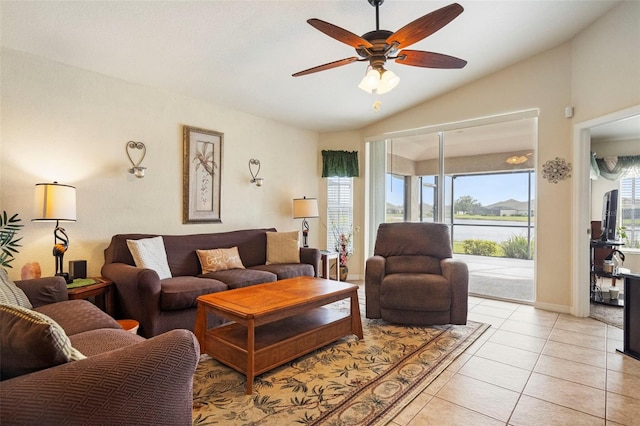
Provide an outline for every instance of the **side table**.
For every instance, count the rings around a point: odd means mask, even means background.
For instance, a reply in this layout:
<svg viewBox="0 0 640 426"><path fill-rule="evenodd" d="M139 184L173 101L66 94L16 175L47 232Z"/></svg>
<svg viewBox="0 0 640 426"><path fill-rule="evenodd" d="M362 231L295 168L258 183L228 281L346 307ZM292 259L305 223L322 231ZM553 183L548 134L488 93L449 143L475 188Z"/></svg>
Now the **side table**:
<svg viewBox="0 0 640 426"><path fill-rule="evenodd" d="M340 282L340 276L338 264L339 260L339 252L333 252L325 250L320 250L321 260L321 266L322 264L321 271L322 275L319 278L330 279L330 273L329 275L331 259L336 261L336 280Z"/></svg>
<svg viewBox="0 0 640 426"><path fill-rule="evenodd" d="M87 299L95 296L95 302L97 306L111 316L114 317L114 299L113 282L101 277L90 277L98 282L97 283L71 289L68 290L68 294L69 300Z"/></svg>

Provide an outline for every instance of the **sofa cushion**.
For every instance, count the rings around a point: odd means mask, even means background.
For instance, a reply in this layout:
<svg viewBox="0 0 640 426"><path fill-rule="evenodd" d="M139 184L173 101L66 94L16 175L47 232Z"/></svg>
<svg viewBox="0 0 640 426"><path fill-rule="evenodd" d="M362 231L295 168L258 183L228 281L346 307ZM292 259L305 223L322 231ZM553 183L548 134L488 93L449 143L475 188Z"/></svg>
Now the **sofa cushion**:
<svg viewBox="0 0 640 426"><path fill-rule="evenodd" d="M122 329L96 329L69 336L70 341L74 347L88 357L118 349L147 340L142 337Z"/></svg>
<svg viewBox="0 0 640 426"><path fill-rule="evenodd" d="M0 304L9 304L24 307L30 309L33 307L23 290L18 287L10 280L6 271L4 268L0 267Z"/></svg>
<svg viewBox="0 0 640 426"><path fill-rule="evenodd" d="M263 283L277 281L277 276L273 273L265 271L254 270L258 267L253 267L253 268L241 270L237 269L231 270L212 272L200 276L218 280L225 283L229 289L233 289Z"/></svg>
<svg viewBox="0 0 640 426"><path fill-rule="evenodd" d="M451 302L451 287L448 281L442 275L426 274L415 274L400 273L385 276L380 287L380 304L381 308L404 310L425 311L446 311L450 310Z"/></svg>
<svg viewBox="0 0 640 426"><path fill-rule="evenodd" d="M294 231L290 232L266 232L267 242L267 254L266 265L275 264L298 263L300 262L299 235L299 231Z"/></svg>
<svg viewBox="0 0 640 426"><path fill-rule="evenodd" d="M70 336L90 330L107 328L116 329L121 329L117 321L104 312L87 300L69 300L41 306L34 309L57 322L63 329L68 336Z"/></svg>
<svg viewBox="0 0 640 426"><path fill-rule="evenodd" d="M244 269L238 250L238 246L230 248L213 249L207 250L196 250L201 266L203 275L210 272L222 271L232 269Z"/></svg>
<svg viewBox="0 0 640 426"><path fill-rule="evenodd" d="M40 313L20 306L2 304L0 308L0 327L2 331L0 339L2 350L2 360L0 370L0 379L5 379L22 375L72 361L86 358L82 353L72 347L70 340L62 328L55 321Z"/></svg>
<svg viewBox="0 0 640 426"><path fill-rule="evenodd" d="M304 276L309 276L313 277L315 273L313 266L309 264L297 264L281 264L259 265L250 269L270 272L276 275L278 280L280 280Z"/></svg>
<svg viewBox="0 0 640 426"><path fill-rule="evenodd" d="M140 268L145 268L155 270L161 280L172 277L168 262L163 239L160 235L159 237L141 239L137 240L127 240L127 246L128 246L136 266Z"/></svg>
<svg viewBox="0 0 640 426"><path fill-rule="evenodd" d="M207 278L182 276L166 279L161 281L160 309L167 311L191 308L197 306L196 300L198 296L217 292L227 290L228 286L224 283L214 279Z"/></svg>
<svg viewBox="0 0 640 426"><path fill-rule="evenodd" d="M413 255L411 256L402 255L400 256L390 256L386 258L385 269L385 273L388 274L400 273L435 274L441 275L440 259L430 256Z"/></svg>

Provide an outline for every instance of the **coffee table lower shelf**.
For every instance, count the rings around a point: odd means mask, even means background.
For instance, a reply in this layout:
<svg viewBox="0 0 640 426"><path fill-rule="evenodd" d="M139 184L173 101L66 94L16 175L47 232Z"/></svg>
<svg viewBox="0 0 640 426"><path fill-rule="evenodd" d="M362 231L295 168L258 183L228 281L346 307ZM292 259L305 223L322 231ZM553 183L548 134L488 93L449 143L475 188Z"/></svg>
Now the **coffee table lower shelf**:
<svg viewBox="0 0 640 426"><path fill-rule="evenodd" d="M347 313L320 307L301 314L256 327L255 332L253 376L256 376L353 333L351 316ZM246 375L248 366L247 327L236 323L230 323L206 331L205 337L207 352L211 357L225 364ZM247 381L252 381L254 377L247 377Z"/></svg>

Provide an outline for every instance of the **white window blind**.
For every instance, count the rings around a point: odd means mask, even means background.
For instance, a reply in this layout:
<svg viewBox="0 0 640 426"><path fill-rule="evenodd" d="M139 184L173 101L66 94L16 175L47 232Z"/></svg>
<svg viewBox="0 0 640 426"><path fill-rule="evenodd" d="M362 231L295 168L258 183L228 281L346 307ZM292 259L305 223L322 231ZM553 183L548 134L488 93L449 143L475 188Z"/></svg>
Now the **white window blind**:
<svg viewBox="0 0 640 426"><path fill-rule="evenodd" d="M626 239L625 248L640 248L640 177L634 177L630 178L624 178L620 180L620 213L621 223L618 224L618 227L625 227Z"/></svg>
<svg viewBox="0 0 640 426"><path fill-rule="evenodd" d="M327 250L336 250L337 238L341 233L347 234L352 233L353 215L353 178L347 177L327 177Z"/></svg>

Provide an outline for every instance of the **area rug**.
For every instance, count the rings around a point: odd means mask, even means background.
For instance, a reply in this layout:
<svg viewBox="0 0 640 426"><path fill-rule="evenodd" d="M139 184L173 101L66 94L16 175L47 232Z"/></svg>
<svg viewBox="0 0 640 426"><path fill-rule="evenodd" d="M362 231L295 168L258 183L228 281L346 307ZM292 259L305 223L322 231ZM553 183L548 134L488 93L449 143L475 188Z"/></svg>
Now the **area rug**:
<svg viewBox="0 0 640 426"><path fill-rule="evenodd" d="M590 317L621 329L623 328L623 308L621 307L610 306L598 304L592 302L590 305Z"/></svg>
<svg viewBox="0 0 640 426"><path fill-rule="evenodd" d="M194 406L193 417L195 425L223 424L228 425L320 425L383 425L391 420L487 329L490 325L468 321L467 326L454 325L428 327L391 325L379 320L369 320L363 317L364 339L360 340L352 335L255 378L253 395L245 395L245 376L203 354L194 377ZM348 309L345 303L338 302L331 307L338 309Z"/></svg>

